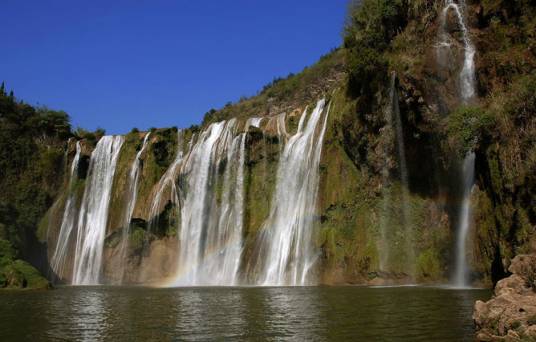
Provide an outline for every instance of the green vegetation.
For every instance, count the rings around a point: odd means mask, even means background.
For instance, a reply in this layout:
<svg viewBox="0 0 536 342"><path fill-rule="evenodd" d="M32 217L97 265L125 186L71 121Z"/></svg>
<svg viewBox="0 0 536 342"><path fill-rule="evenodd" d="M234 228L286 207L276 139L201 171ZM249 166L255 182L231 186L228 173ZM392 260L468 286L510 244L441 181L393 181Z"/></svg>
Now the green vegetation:
<svg viewBox="0 0 536 342"><path fill-rule="evenodd" d="M446 118L447 124L448 135L451 140L450 145L455 146L459 156L463 156L469 151L474 149L479 141L481 141L485 134L489 134L489 130L493 122L493 118L490 113L478 107L473 107L463 106L453 112Z"/></svg>
<svg viewBox="0 0 536 342"><path fill-rule="evenodd" d="M26 262L21 260L16 259L16 253L10 242L4 239L0 239L0 288L28 288L33 289L44 288L48 288L50 285L48 281L40 275L40 274L36 269Z"/></svg>
<svg viewBox="0 0 536 342"><path fill-rule="evenodd" d="M536 235L536 210L533 202L536 192L536 12L532 1L481 0L468 3L467 15L473 41L478 50L476 58L478 98L463 107L457 99L457 83L450 73L440 69L435 57L440 3L428 0L362 0L351 6L344 32L344 44L299 73L275 79L254 96L208 111L201 126L194 125L184 132L184 142L177 141L177 128L151 129L150 144L142 157L143 166L129 242L132 253L141 255L147 242L177 235L177 209L168 203L156 219L147 217L153 189L176 156L179 143L184 150L194 135L213 122L235 118L243 125L246 118L287 113L287 131L294 134L302 111L321 97L330 99L331 108L320 166L317 245L322 251L321 263L326 282L365 282L380 277L414 276L417 281L430 282L443 280L449 275L456 218L458 165L463 154L472 149L476 155L476 184L472 197L474 224L471 240L473 277L487 284L507 268L507 259L518 253L527 252ZM40 241L44 241L48 227L55 221L66 197L66 140L71 137L84 140L85 157L105 131L89 132L79 128L72 134L67 113L43 108L34 108L17 100L2 87L0 93L0 202L0 285L20 286L38 284L31 269L19 259L31 260L28 251L44 251L36 236L37 226ZM276 183L277 164L282 143L273 133L252 129L248 132L245 175L245 259L254 255L258 233L269 214L271 197ZM143 141L143 133L134 127L126 136L117 167L110 212L111 216L107 247L117 247L125 201L125 186L131 164ZM395 76L410 184L402 184L396 143L389 117L391 74ZM390 250L385 265L379 269L385 246ZM408 218L402 219L404 199L408 199ZM221 183L211 184L221 202ZM76 182L74 190L83 192L83 182ZM406 245L415 246L409 254Z"/></svg>
<svg viewBox="0 0 536 342"><path fill-rule="evenodd" d="M38 223L52 203L62 182L65 164L64 151L66 139L71 136L69 118L65 112L55 111L45 108L35 108L22 102L17 101L12 92L7 96L2 85L0 93L0 186L2 193L0 200L0 237L11 244L14 249L14 258L29 258L30 251L37 251L43 247L38 242L35 233ZM33 280L33 271L21 261L15 261L3 271L9 270L11 279L20 279L19 275L23 275L27 282L18 283L22 287L38 285Z"/></svg>
<svg viewBox="0 0 536 342"><path fill-rule="evenodd" d="M203 127L211 123L236 117L241 118L279 114L284 112L288 113L298 108L304 108L304 104L316 101L339 85L343 79L344 73L344 61L345 57L344 52L340 49L336 49L321 58L317 63L310 67L306 67L303 71L298 74L290 74L285 78L277 78L263 88L261 92L255 96L247 98L243 97L235 104L229 103L219 110L211 109L205 115L203 121Z"/></svg>
<svg viewBox="0 0 536 342"><path fill-rule="evenodd" d="M354 2L350 7L348 23L345 28L344 37L344 45L347 58L347 65L349 85L349 89L353 95L360 95L373 96L380 86L386 83L387 72L387 61L383 53L387 50L392 39L399 31L403 29L406 23L405 13L408 1L400 0L364 0Z"/></svg>

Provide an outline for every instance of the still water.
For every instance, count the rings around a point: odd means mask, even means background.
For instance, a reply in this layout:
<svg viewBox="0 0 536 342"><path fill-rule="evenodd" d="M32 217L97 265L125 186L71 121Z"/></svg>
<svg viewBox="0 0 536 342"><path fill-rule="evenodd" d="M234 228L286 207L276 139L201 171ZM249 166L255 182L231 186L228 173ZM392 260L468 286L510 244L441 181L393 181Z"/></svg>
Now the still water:
<svg viewBox="0 0 536 342"><path fill-rule="evenodd" d="M416 287L380 288L354 287L240 288L195 288L161 289L138 287L63 287L52 291L24 292L0 291L0 341L78 340L89 341L201 341L214 340L279 341L283 340L306 341L472 341L474 332L471 316L475 299L489 299L490 290L456 290Z"/></svg>

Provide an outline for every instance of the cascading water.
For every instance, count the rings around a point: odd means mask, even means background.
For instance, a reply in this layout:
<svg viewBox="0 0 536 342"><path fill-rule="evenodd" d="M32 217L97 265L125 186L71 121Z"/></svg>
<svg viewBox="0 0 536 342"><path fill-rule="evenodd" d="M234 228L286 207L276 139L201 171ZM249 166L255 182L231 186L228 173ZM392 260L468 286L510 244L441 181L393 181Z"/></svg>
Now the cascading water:
<svg viewBox="0 0 536 342"><path fill-rule="evenodd" d="M145 135L142 146L136 155L130 169L126 193L127 191L127 204L124 212L122 237L121 242L119 256L120 264L121 262L119 281L122 282L123 277L125 257L128 245L128 238L130 230L130 225L136 204L138 193L138 185L139 175L142 164L141 157L147 147L149 139L151 133L150 132Z"/></svg>
<svg viewBox="0 0 536 342"><path fill-rule="evenodd" d="M323 118L325 100L320 100L305 124L307 109L302 114L296 134L291 137L285 146L281 155L278 168L276 189L271 202L271 210L268 218L264 225L261 240L261 253L263 254L259 260L263 263L260 283L264 285L306 285L308 281L307 276L317 257L317 253L313 252L313 228L319 177L319 164L329 108Z"/></svg>
<svg viewBox="0 0 536 342"><path fill-rule="evenodd" d="M72 285L91 285L99 283L105 234L108 220L108 212L117 160L124 140L122 136L104 136L99 141L91 156L88 176L78 219L77 235Z"/></svg>
<svg viewBox="0 0 536 342"><path fill-rule="evenodd" d="M260 117L257 117L253 118L249 118L246 122L245 130L247 131L249 128L250 127L254 127L259 128L261 123L264 118Z"/></svg>
<svg viewBox="0 0 536 342"><path fill-rule="evenodd" d="M183 147L184 133L182 130L178 130L177 135L177 151L175 159L161 178L157 185L156 190L150 209L149 216L151 220L151 226L155 226L159 212L164 204L164 200L168 200L178 207L180 212L179 193L176 182L181 167L184 159ZM169 197L165 197L166 191L170 191Z"/></svg>
<svg viewBox="0 0 536 342"><path fill-rule="evenodd" d="M402 211L401 220L405 233L405 244L406 263L408 275L412 277L415 272L414 236L410 218L409 185L403 130L399 106L399 100L396 85L396 74L392 73L389 95L389 102L386 115L388 124L392 131L394 127L393 133L396 139L396 146L398 157L401 187ZM387 220L383 217L380 226L381 246L380 265L380 269L386 271L390 253L390 248L387 235ZM390 188L384 191L384 211L383 215L388 215L387 212L392 200L392 196ZM386 161L383 173L384 186L387 187L388 177L388 161Z"/></svg>
<svg viewBox="0 0 536 342"><path fill-rule="evenodd" d="M402 187L401 191L402 201L402 220L405 232L405 244L408 272L411 277L413 277L415 273L415 264L414 239L412 226L410 220L409 186L407 165L405 153L405 147L402 123L400 114L398 93L396 87L396 74L393 73L390 88L391 114L395 120L395 128L397 148L399 160L400 178Z"/></svg>
<svg viewBox="0 0 536 342"><path fill-rule="evenodd" d="M462 104L467 104L476 96L475 79L475 68L474 59L476 50L470 38L464 16L466 9L465 1L460 0L458 5L452 0L446 0L445 5L442 11L440 21L441 28L440 35L439 49L450 49L452 44L451 42L453 38L447 33L447 17L450 11L454 11L460 29L464 52L463 66L459 74L460 92L460 96ZM457 231L456 266L454 280L455 285L459 287L465 287L468 283L468 275L466 255L466 243L471 221L470 209L471 203L470 198L472 189L474 182L475 156L474 152L470 152L464 157L462 174L463 178L463 200L460 210Z"/></svg>
<svg viewBox="0 0 536 342"><path fill-rule="evenodd" d="M382 211L380 215L379 230L380 238L377 245L379 256L379 267L380 271L388 271L388 266L390 255L390 247L388 233L388 225L389 223L387 218L390 206L392 202L391 189L389 189L389 162L388 158L389 152L385 148L385 156L386 156L382 170Z"/></svg>
<svg viewBox="0 0 536 342"><path fill-rule="evenodd" d="M64 276L66 258L71 240L71 234L76 223L77 215L76 200L76 193L73 188L74 184L77 179L77 174L81 151L80 141L76 142L76 153L73 159L70 172L69 185L68 189L69 193L66 202L56 246L51 261L51 267L54 272L59 278L63 278Z"/></svg>
<svg viewBox="0 0 536 342"><path fill-rule="evenodd" d="M212 124L197 137L191 137L188 149L183 149L184 133L179 129L176 158L155 187L149 207L149 230L170 201L176 207L178 244L177 273L172 284L178 286L215 285L237 285L242 256L244 221L246 146L249 128L254 127L260 128L264 118L251 118L246 121L242 131L236 119ZM308 282L307 275L317 256L312 242L320 157L329 109L323 99L310 114L306 111L302 114L297 133L291 136L287 133L284 114L268 119L266 126L276 132L281 142L281 155L278 168L276 190L272 199L271 213L264 225L265 237L263 249L266 253L264 260L269 262L262 265L261 284L276 284L303 285ZM100 283L104 244L108 220L111 195L116 167L124 139L120 136L105 136L100 139L91 156L85 188L79 210L76 209L74 193L69 194L59 239L53 259L58 270L66 258L69 236L75 238L72 285L91 285ZM126 188L126 204L122 216L122 237L117 254L121 263L118 268L123 272L131 221L138 198L138 186L142 164L141 159L149 143L150 137L148 133L129 170ZM80 144L77 144L77 154L71 168L71 185L76 179L76 169L80 155ZM117 279L123 280L122 273Z"/></svg>
<svg viewBox="0 0 536 342"><path fill-rule="evenodd" d="M468 286L468 271L466 253L467 236L469 232L471 219L471 195L474 179L475 154L471 151L465 158L463 164L463 188L464 186L463 199L459 220L457 236L456 253L456 268L454 280L455 287L464 287Z"/></svg>
<svg viewBox="0 0 536 342"><path fill-rule="evenodd" d="M179 233L179 249L178 272L173 284L181 286L204 285L232 285L236 284L242 246L243 210L243 194L245 150L246 133L236 135L236 118L226 122L221 122L210 125L199 137L197 142L185 158L180 175L184 179L185 187L179 194L181 201L181 221ZM223 176L219 173L224 165Z"/></svg>
<svg viewBox="0 0 536 342"><path fill-rule="evenodd" d="M475 48L470 38L468 30L465 22L464 15L466 6L464 0L460 0L458 5L452 0L445 0L445 6L441 12L440 21L440 41L438 45L439 51L438 58L443 58L441 55L443 49L450 50L453 38L447 33L447 17L450 11L454 12L462 34L462 39L464 51L464 55L463 66L459 74L460 96L463 102L467 102L475 96L475 66L474 59L476 52Z"/></svg>

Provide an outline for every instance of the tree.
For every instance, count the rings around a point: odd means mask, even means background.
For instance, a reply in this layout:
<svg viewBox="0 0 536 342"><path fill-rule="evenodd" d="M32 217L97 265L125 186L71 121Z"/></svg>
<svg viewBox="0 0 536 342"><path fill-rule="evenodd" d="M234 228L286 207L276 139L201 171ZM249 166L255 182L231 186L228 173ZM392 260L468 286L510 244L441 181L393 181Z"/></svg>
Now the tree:
<svg viewBox="0 0 536 342"><path fill-rule="evenodd" d="M354 2L350 8L344 35L344 44L347 54L350 92L357 96L368 93L373 94L378 85L386 79L387 73L387 63L382 53L388 48L391 40L407 23L405 15L407 11L407 0L364 0Z"/></svg>

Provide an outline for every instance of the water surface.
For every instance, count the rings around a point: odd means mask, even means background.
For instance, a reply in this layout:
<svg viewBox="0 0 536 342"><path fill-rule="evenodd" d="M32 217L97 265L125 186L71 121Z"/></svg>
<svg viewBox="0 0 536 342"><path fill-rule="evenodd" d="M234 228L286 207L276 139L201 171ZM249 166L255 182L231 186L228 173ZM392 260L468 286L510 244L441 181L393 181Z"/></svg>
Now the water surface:
<svg viewBox="0 0 536 342"><path fill-rule="evenodd" d="M471 316L475 299L489 299L490 290L453 290L437 288L410 287L380 288L350 287L212 288L159 289L139 287L63 287L52 291L22 292L0 291L0 341L74 340L97 341L150 341L263 340L322 341L472 341L474 332Z"/></svg>

